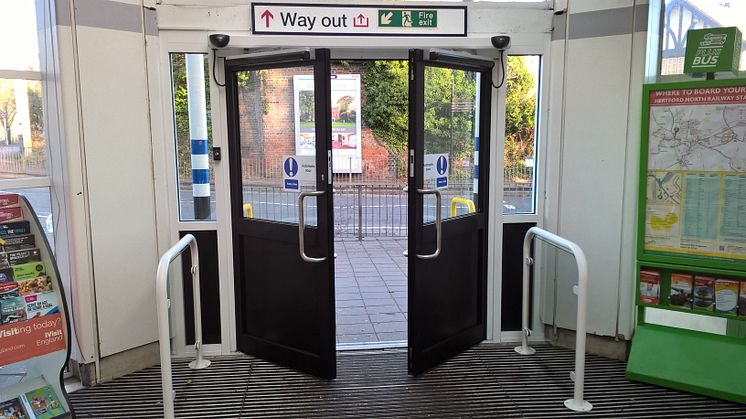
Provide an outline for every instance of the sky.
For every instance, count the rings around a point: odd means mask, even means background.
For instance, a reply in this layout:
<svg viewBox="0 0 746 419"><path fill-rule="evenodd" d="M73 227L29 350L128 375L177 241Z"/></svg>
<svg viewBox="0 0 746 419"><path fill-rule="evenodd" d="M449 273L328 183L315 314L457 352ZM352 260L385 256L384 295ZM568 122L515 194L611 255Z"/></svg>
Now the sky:
<svg viewBox="0 0 746 419"><path fill-rule="evenodd" d="M39 56L36 26L36 19L35 0L1 0L0 5L0 40L0 69L23 70L39 70Z"/></svg>

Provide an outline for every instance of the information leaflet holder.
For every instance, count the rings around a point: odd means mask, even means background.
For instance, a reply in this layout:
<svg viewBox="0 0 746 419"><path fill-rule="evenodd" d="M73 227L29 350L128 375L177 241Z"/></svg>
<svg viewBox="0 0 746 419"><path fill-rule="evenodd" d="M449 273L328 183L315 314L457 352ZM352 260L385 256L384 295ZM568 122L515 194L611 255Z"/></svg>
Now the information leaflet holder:
<svg viewBox="0 0 746 419"><path fill-rule="evenodd" d="M731 79L645 85L643 90L636 284L637 323L627 368L627 378L738 402L746 404L746 363L743 355L746 351L746 227L743 216L746 206L746 79Z"/></svg>
<svg viewBox="0 0 746 419"><path fill-rule="evenodd" d="M63 371L70 358L70 326L65 296L56 262L44 231L33 209L25 197L13 194L0 195L0 287L0 365L4 374L0 383L0 417L51 418L72 417L72 409L63 382Z"/></svg>

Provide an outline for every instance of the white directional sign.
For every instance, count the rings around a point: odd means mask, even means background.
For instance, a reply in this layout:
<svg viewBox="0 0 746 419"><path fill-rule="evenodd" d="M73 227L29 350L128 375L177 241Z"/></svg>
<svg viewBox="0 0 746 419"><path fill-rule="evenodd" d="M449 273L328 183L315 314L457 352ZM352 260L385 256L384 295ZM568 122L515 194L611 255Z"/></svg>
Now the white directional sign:
<svg viewBox="0 0 746 419"><path fill-rule="evenodd" d="M348 5L330 4L326 5L308 4L252 3L252 33L257 34L331 35L422 36L466 36L467 32L466 21L466 6L434 6Z"/></svg>
<svg viewBox="0 0 746 419"><path fill-rule="evenodd" d="M424 157L424 172L423 176L424 180L434 180L437 189L446 189L448 185L449 161L449 155L447 154L426 154Z"/></svg>
<svg viewBox="0 0 746 419"><path fill-rule="evenodd" d="M316 184L316 160L315 156L306 156L290 155L283 157L283 189L287 191L301 192L301 186L309 185L312 186Z"/></svg>

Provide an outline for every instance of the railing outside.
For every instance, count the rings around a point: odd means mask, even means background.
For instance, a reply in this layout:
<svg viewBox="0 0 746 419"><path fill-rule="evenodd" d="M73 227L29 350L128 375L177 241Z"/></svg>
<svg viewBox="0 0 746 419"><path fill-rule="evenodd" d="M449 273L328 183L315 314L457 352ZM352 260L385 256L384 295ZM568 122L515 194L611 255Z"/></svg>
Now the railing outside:
<svg viewBox="0 0 746 419"><path fill-rule="evenodd" d="M195 340L196 359L188 365L193 369L204 369L210 365L210 361L203 358L202 347L201 310L199 276L199 260L197 242L193 235L188 234L162 255L158 267L156 277L156 290L160 353L164 417L168 419L174 418L174 402L175 394L173 387L171 365L171 354L169 316L169 310L171 306L171 301L168 297L168 273L170 263L180 255L189 246L191 254L191 268L193 288Z"/></svg>
<svg viewBox="0 0 746 419"><path fill-rule="evenodd" d="M37 150L30 154L26 154L22 145L14 144L12 145L0 145L0 173L4 176L46 176L47 172L46 163L47 159L44 153Z"/></svg>
<svg viewBox="0 0 746 419"><path fill-rule="evenodd" d="M591 411L592 405L583 399L585 360L588 273L587 261L583 251L577 244L540 228L533 227L525 234L523 246L523 288L522 311L522 345L515 348L516 352L522 355L533 355L536 351L528 345L528 337L530 333L529 318L529 303L530 295L529 272L530 267L535 264L531 256L531 244L534 237L538 237L549 244L573 255L576 261L578 273L578 285L573 286L573 291L578 297L576 337L575 369L571 376L574 382L574 398L564 401L565 406L574 411Z"/></svg>

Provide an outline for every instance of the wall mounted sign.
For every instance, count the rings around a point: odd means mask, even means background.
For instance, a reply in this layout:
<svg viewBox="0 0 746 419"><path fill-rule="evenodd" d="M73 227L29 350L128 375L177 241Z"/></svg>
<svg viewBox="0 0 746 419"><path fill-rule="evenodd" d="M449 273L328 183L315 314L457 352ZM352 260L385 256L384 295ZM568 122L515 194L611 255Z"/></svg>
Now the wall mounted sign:
<svg viewBox="0 0 746 419"><path fill-rule="evenodd" d="M383 5L363 5L268 3L252 3L252 33L258 35L281 35L285 34L302 35L394 36L466 36L467 32L466 6L433 6L419 7Z"/></svg>
<svg viewBox="0 0 746 419"><path fill-rule="evenodd" d="M727 71L738 72L742 41L740 32L737 27L727 27L724 28L692 29L687 32L687 42L684 69L684 73L701 73Z"/></svg>
<svg viewBox="0 0 746 419"><path fill-rule="evenodd" d="M334 173L362 173L361 98L361 81L360 74L334 74L331 80L331 90L333 169ZM314 120L314 80L313 75L293 75L296 146L296 154L301 155L315 155L316 148L315 135L316 126Z"/></svg>

